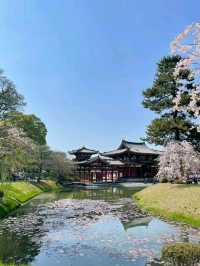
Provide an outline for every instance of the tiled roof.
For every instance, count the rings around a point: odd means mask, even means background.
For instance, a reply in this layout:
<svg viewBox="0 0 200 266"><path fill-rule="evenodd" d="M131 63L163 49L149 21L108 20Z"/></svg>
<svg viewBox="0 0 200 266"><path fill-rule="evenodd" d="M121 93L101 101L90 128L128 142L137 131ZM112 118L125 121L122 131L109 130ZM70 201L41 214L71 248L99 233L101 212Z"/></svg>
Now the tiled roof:
<svg viewBox="0 0 200 266"><path fill-rule="evenodd" d="M144 142L131 142L123 140L122 141L118 149L108 152L103 153L103 155L107 156L118 155L116 154L121 154L127 151L134 153L141 154L152 154L159 155L161 153L160 151L149 148Z"/></svg>
<svg viewBox="0 0 200 266"><path fill-rule="evenodd" d="M117 154L115 155L120 154L121 154L125 152L126 150L127 152L127 148L123 149L120 149L114 150L107 152L102 153L103 156L108 156L113 155Z"/></svg>
<svg viewBox="0 0 200 266"><path fill-rule="evenodd" d="M107 157L99 154L96 156L92 157L88 160L79 162L76 163L79 165L85 165L89 164L88 165L96 162L101 161L108 165L112 165L115 166L113 165L120 166L124 164L121 161L112 159L113 158Z"/></svg>
<svg viewBox="0 0 200 266"><path fill-rule="evenodd" d="M94 154L98 153L98 151L86 148L85 146L82 147L76 150L69 151L69 155L70 154L74 155L73 154L81 153L85 154L83 153L88 154Z"/></svg>

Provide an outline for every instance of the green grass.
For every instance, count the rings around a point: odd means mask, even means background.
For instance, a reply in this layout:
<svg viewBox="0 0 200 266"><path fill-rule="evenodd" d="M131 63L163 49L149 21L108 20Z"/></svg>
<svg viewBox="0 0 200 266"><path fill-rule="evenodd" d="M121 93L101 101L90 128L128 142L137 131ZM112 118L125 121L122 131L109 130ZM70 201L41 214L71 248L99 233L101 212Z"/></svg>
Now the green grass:
<svg viewBox="0 0 200 266"><path fill-rule="evenodd" d="M137 202L138 206L144 209L150 213L154 215L162 217L173 221L182 222L191 225L195 227L200 227L200 185L192 185L170 184L158 184L146 188L141 191L137 193L133 196Z"/></svg>
<svg viewBox="0 0 200 266"><path fill-rule="evenodd" d="M34 197L38 195L42 192L39 188L27 182L14 182L12 183L1 183L0 186L0 191L4 191L4 195L0 203L0 217L4 216L13 210L19 207L24 203Z"/></svg>
<svg viewBox="0 0 200 266"><path fill-rule="evenodd" d="M4 183L0 183L0 191L4 191L4 195L2 200L0 200L0 218L4 217L5 216L12 211L19 207L24 203L36 196L44 192L56 191L60 191L62 187L56 184L56 182L51 180L42 180L41 182L36 184L32 184L28 182L20 182Z"/></svg>
<svg viewBox="0 0 200 266"><path fill-rule="evenodd" d="M29 265L21 264L17 264L17 265L12 263L10 264L5 264L0 262L0 266L27 266Z"/></svg>

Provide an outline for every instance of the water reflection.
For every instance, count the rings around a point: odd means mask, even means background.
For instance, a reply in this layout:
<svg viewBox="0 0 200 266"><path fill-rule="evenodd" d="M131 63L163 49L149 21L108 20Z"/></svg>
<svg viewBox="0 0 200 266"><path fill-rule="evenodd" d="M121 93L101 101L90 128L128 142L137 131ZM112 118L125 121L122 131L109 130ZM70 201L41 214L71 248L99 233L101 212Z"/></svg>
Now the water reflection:
<svg viewBox="0 0 200 266"><path fill-rule="evenodd" d="M144 266L148 259L160 255L160 250L164 244L179 241L189 241L198 242L200 239L200 231L192 229L187 229L149 217L143 216L137 216L135 212L135 207L131 204L130 198L135 191L118 187L108 187L97 189L71 189L66 192L56 194L54 193L44 194L36 198L15 213L10 217L0 222L0 260L7 262L17 262L30 263L34 266L86 266L110 266L114 265L127 266ZM93 208L93 203L97 204L95 208L99 208L105 205L106 213L99 209L99 214L97 215L94 210L85 215L83 206L87 204L87 208ZM108 202L108 206L102 203L102 200ZM62 199L68 199L67 204L65 209L66 201ZM53 203L58 201L57 206ZM122 212L117 211L120 207ZM114 209L111 213L109 208ZM73 199L71 204L69 199Z"/></svg>
<svg viewBox="0 0 200 266"><path fill-rule="evenodd" d="M119 186L117 187L111 186L113 187L101 187L97 189L96 188L84 189L69 189L68 192L67 198L76 199L83 199L100 200L111 201L115 201L121 198L128 198L132 197L133 194L142 189L140 188L124 188Z"/></svg>
<svg viewBox="0 0 200 266"><path fill-rule="evenodd" d="M7 263L15 262L18 263L28 263L35 259L33 258L39 254L41 245L42 244L41 239L46 233L43 229L43 221L38 217L32 217L32 215L25 215L18 218L12 217L3 220L0 224L0 261Z"/></svg>
<svg viewBox="0 0 200 266"><path fill-rule="evenodd" d="M28 263L32 261L34 257L38 255L40 251L40 248L41 244L36 240L34 240L34 236L32 236L28 234L19 235L18 233L10 231L11 230L5 230L0 236L0 261L4 262L5 263L10 263L14 261L19 263L23 261L24 263Z"/></svg>

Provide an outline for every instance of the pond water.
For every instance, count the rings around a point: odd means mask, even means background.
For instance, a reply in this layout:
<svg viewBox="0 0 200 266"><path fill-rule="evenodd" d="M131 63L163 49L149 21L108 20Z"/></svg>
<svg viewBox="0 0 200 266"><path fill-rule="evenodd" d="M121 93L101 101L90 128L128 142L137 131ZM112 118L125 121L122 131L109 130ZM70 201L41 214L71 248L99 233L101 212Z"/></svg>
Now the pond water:
<svg viewBox="0 0 200 266"><path fill-rule="evenodd" d="M133 189L120 187L104 187L93 189L72 189L66 192L44 194L34 199L7 218L0 221L0 261L6 262L27 263L33 266L132 266L144 266L149 259L160 256L160 251L163 245L179 241L183 241L200 242L200 234L199 230L178 226L172 223L167 223L156 218L150 217L143 213L141 213L132 201L132 196L137 189Z"/></svg>

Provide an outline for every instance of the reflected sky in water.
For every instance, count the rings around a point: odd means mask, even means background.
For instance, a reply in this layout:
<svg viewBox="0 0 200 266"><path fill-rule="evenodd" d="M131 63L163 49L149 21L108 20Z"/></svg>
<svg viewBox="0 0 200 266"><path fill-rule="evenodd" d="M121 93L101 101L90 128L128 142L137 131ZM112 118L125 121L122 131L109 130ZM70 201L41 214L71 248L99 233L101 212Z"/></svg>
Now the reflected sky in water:
<svg viewBox="0 0 200 266"><path fill-rule="evenodd" d="M44 194L35 199L8 218L1 221L0 226L0 260L7 262L11 261L29 263L34 266L94 266L127 266L131 265L144 266L148 258L160 257L160 250L164 244L180 241L185 241L200 242L200 230L188 229L165 222L158 219L144 216L139 218L123 221L118 217L112 213L95 217L77 216L68 208L55 208L54 202L59 202L66 198L68 203L73 198L73 204L78 204L92 201L91 206L95 202L105 200L110 206L120 202L120 206L124 203L123 210L127 213L132 212L133 210L125 199L130 198L134 191L118 187L112 188L107 188L84 190L70 190L67 192L56 194L52 193L48 194ZM86 199L90 201L83 201Z"/></svg>

